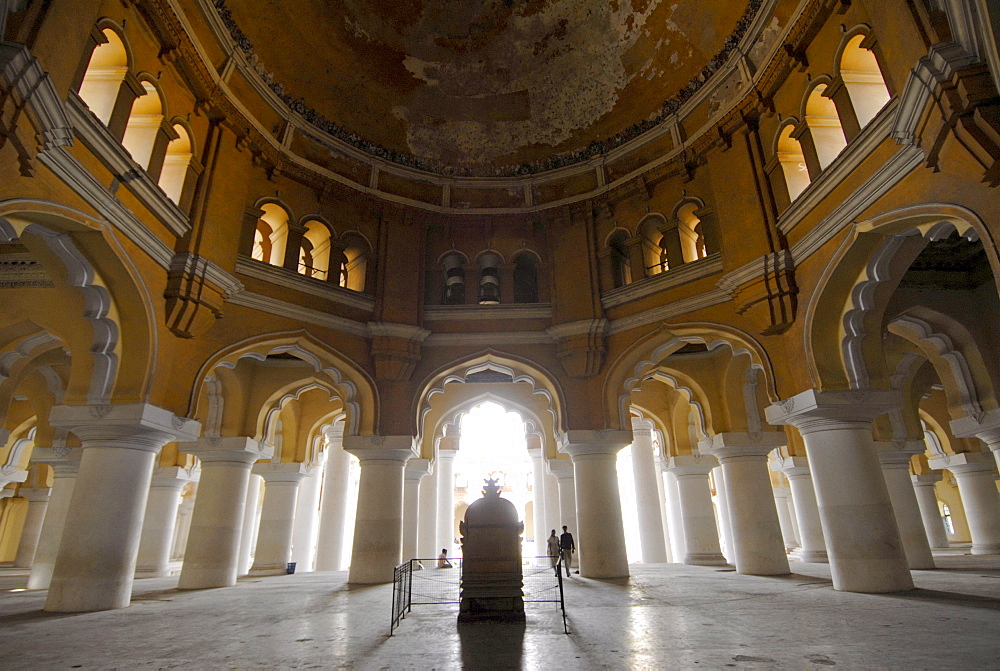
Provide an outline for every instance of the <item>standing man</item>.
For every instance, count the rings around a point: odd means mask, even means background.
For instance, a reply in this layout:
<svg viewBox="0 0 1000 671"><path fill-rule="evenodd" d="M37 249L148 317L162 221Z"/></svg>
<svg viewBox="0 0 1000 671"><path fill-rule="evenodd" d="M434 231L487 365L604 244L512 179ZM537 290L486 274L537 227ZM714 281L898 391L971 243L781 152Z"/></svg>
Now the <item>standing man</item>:
<svg viewBox="0 0 1000 671"><path fill-rule="evenodd" d="M558 577L559 570L557 565L560 555L560 540L556 534L556 530L552 529L550 535L547 540L547 552L549 556L552 568L554 569L555 577Z"/></svg>
<svg viewBox="0 0 1000 671"><path fill-rule="evenodd" d="M575 543L572 534L568 532L567 525L562 526L563 532L560 537L560 548L561 560L566 570L566 576L570 577L570 567L572 559L572 555L575 550Z"/></svg>

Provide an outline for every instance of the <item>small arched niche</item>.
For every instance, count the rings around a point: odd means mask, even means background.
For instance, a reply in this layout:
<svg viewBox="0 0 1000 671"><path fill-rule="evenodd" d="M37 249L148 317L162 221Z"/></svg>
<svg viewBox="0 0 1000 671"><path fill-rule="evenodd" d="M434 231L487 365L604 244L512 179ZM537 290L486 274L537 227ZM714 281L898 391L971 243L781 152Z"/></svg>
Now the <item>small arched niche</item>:
<svg viewBox="0 0 1000 671"><path fill-rule="evenodd" d="M261 206L263 213L257 222L254 237L252 258L272 265L283 266L288 232L287 227L289 216L287 211L276 203L266 203Z"/></svg>
<svg viewBox="0 0 1000 671"><path fill-rule="evenodd" d="M305 232L302 237L299 256L298 272L303 275L325 281L329 275L331 252L331 237L329 229L323 222L316 220L311 220L305 223Z"/></svg>
<svg viewBox="0 0 1000 671"><path fill-rule="evenodd" d="M798 140L792 134L795 127L791 124L786 124L782 129L777 142L776 150L779 163L781 167L790 200L794 201L806 188L810 184L811 180L806 164L802 148Z"/></svg>
<svg viewBox="0 0 1000 671"><path fill-rule="evenodd" d="M862 33L852 38L846 45L841 57L840 66L840 74L850 96L859 125L863 128L874 118L891 97L883 77L875 55L872 51L861 46L867 36Z"/></svg>
<svg viewBox="0 0 1000 671"><path fill-rule="evenodd" d="M128 71L128 54L124 43L118 33L107 27L102 32L106 42L97 46L93 51L79 90L79 96L102 123L107 124L111 117L123 81Z"/></svg>
<svg viewBox="0 0 1000 671"><path fill-rule="evenodd" d="M846 147L847 142L835 104L832 100L823 95L828 87L824 84L819 84L810 92L806 105L806 122L811 132L818 160L821 168L826 168L840 153Z"/></svg>
<svg viewBox="0 0 1000 671"><path fill-rule="evenodd" d="M162 169L160 174L159 185L174 204L180 204L193 156L193 149L190 135L185 127L179 123L173 125L173 130L177 135L177 139L171 140L167 146Z"/></svg>
<svg viewBox="0 0 1000 671"><path fill-rule="evenodd" d="M157 134L163 120L163 105L159 92L153 83L143 79L142 84L145 93L134 100L122 144L138 165L145 169L149 169Z"/></svg>
<svg viewBox="0 0 1000 671"><path fill-rule="evenodd" d="M518 254L514 257L513 279L514 303L537 303L539 299L538 284L538 263L536 257L531 253L526 251Z"/></svg>

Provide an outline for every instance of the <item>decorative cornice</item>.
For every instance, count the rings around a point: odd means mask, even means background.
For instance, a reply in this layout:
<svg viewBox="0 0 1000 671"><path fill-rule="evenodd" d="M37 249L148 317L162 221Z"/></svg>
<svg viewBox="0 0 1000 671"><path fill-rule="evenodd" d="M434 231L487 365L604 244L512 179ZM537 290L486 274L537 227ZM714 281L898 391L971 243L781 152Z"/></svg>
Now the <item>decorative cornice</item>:
<svg viewBox="0 0 1000 671"><path fill-rule="evenodd" d="M513 345L550 345L553 341L552 337L545 331L510 331L495 333L433 333L422 343L426 347L443 347Z"/></svg>
<svg viewBox="0 0 1000 671"><path fill-rule="evenodd" d="M779 267L792 265L791 252L785 249L775 253L759 257L753 261L723 276L717 283L718 288L731 295L740 287L755 279L762 278L767 272L773 272Z"/></svg>
<svg viewBox="0 0 1000 671"><path fill-rule="evenodd" d="M608 330L608 335L619 333L668 320L678 316L731 301L732 299L728 292L717 289L713 289L692 297L672 302L662 306L612 321Z"/></svg>
<svg viewBox="0 0 1000 671"><path fill-rule="evenodd" d="M677 268L672 269L607 292L601 297L601 305L605 310L625 304L629 302L665 291L721 272L723 268L721 253L717 252L702 259L684 264Z"/></svg>
<svg viewBox="0 0 1000 671"><path fill-rule="evenodd" d="M304 276L284 268L272 265L242 256L238 256L236 262L236 273L317 297L370 313L374 311L375 300L371 296L340 287L329 283Z"/></svg>
<svg viewBox="0 0 1000 671"><path fill-rule="evenodd" d="M417 343L422 343L431 333L430 331L417 326L403 324L383 322L367 322L367 328L369 337L382 337L401 338L407 340L411 340Z"/></svg>
<svg viewBox="0 0 1000 671"><path fill-rule="evenodd" d="M244 285L214 262L199 255L189 252L175 254L170 264L169 272L203 277L212 284L221 289L227 299L231 299L246 290Z"/></svg>
<svg viewBox="0 0 1000 671"><path fill-rule="evenodd" d="M244 291L228 301L229 304L240 306L295 320L320 326L350 335L361 337L369 337L369 330L366 324L327 313L303 307L248 291Z"/></svg>
<svg viewBox="0 0 1000 671"><path fill-rule="evenodd" d="M554 341L577 336L597 336L602 337L606 334L609 322L605 319L591 319L562 323L551 327L545 330Z"/></svg>
<svg viewBox="0 0 1000 671"><path fill-rule="evenodd" d="M23 45L4 43L0 45L0 63L3 63L1 74L6 83L14 89L24 103L30 104L30 108L38 122L37 132L40 140L39 144L42 149L60 146L68 146L73 144L73 130L61 100L51 80L38 61Z"/></svg>
<svg viewBox="0 0 1000 671"><path fill-rule="evenodd" d="M891 135L900 144L918 144L917 136L920 120L939 85L953 79L955 71L975 63L977 59L959 44L949 42L934 45L930 49L928 55L921 58L913 69L899 98L898 112L891 130Z"/></svg>
<svg viewBox="0 0 1000 671"><path fill-rule="evenodd" d="M496 305L429 306L424 308L424 321L478 321L524 319L552 319L552 304L500 304Z"/></svg>

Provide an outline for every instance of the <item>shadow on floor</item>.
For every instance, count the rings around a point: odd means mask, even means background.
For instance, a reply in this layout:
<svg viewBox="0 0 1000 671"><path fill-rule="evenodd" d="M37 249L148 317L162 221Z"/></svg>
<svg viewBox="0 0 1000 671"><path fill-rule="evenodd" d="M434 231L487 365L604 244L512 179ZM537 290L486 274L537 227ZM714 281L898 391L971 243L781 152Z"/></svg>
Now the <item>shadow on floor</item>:
<svg viewBox="0 0 1000 671"><path fill-rule="evenodd" d="M883 596L899 599L915 601L922 601L932 603L938 603L979 609L994 610L1000 610L1000 598L988 597L962 593L917 588L909 591L885 594Z"/></svg>

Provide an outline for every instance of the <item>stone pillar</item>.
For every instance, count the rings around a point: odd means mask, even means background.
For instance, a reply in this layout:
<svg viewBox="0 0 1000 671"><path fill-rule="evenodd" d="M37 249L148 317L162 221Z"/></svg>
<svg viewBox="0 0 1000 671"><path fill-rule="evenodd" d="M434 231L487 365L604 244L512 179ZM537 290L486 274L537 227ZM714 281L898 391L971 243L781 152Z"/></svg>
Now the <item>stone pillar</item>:
<svg viewBox="0 0 1000 671"><path fill-rule="evenodd" d="M167 410L147 404L120 404L87 406L57 406L51 409L50 421L53 426L66 429L79 436L83 449L80 466L58 552L44 609L51 612L84 612L123 608L129 605L142 524L154 463L163 444L178 439L193 439L201 428L197 421L178 417Z"/></svg>
<svg viewBox="0 0 1000 671"><path fill-rule="evenodd" d="M829 559L826 548L822 523L816 497L816 493L810 473L808 459L801 457L790 457L779 462L777 469L784 473L789 480L794 509L794 519L798 532L798 542L800 546L792 556L797 560L810 563L828 563Z"/></svg>
<svg viewBox="0 0 1000 671"><path fill-rule="evenodd" d="M667 562L674 563L672 547L672 533L666 500L667 494L665 490L663 467L660 454L654 454L654 464L662 524L662 530L667 558Z"/></svg>
<svg viewBox="0 0 1000 671"><path fill-rule="evenodd" d="M30 568L36 552L50 496L50 489L29 489L22 487L17 494L28 501L28 507L13 565L17 568Z"/></svg>
<svg viewBox="0 0 1000 671"><path fill-rule="evenodd" d="M436 527L437 517L437 497L436 479L434 475L432 465L429 464L429 471L427 476L421 480L419 485L418 540L417 557L424 559L434 559L441 548L437 547Z"/></svg>
<svg viewBox="0 0 1000 671"><path fill-rule="evenodd" d="M632 461L643 564L664 563L668 561L661 510L660 491L657 485L659 472L655 465L651 422L633 417L632 422L633 436L632 449Z"/></svg>
<svg viewBox="0 0 1000 671"><path fill-rule="evenodd" d="M198 479L198 474L179 467L169 467L155 469L151 482L141 533L136 568L136 577L164 577L169 575L170 552L174 535L182 489L189 481Z"/></svg>
<svg viewBox="0 0 1000 671"><path fill-rule="evenodd" d="M253 465L252 473L262 476L265 483L264 498L253 565L248 575L277 575L285 573L292 554L292 543L297 504L301 482L311 471L311 467L300 462L281 463L266 462Z"/></svg>
<svg viewBox="0 0 1000 671"><path fill-rule="evenodd" d="M789 551L797 547L791 527L791 518L787 502L787 498L791 495L790 488L786 487L773 487L773 493L786 551Z"/></svg>
<svg viewBox="0 0 1000 671"><path fill-rule="evenodd" d="M303 479L299 487L295 518L293 528L291 561L297 564L296 571L300 573L314 570L321 487L326 455L321 452L318 463L313 465Z"/></svg>
<svg viewBox="0 0 1000 671"><path fill-rule="evenodd" d="M835 589L842 591L880 593L907 590L913 586L885 482L872 442L872 421L899 404L898 393L882 391L847 391L825 392L809 390L765 409L769 423L795 426L803 437L810 466Z"/></svg>
<svg viewBox="0 0 1000 671"><path fill-rule="evenodd" d="M559 486L557 477L550 472L549 465L547 462L545 468L545 526L547 533L552 529L557 529L557 534L561 532L561 522Z"/></svg>
<svg viewBox="0 0 1000 671"><path fill-rule="evenodd" d="M918 441L874 442L883 472L906 557L909 569L933 569L935 566L919 509L909 471L911 457L924 451L924 442Z"/></svg>
<svg viewBox="0 0 1000 671"><path fill-rule="evenodd" d="M316 571L340 571L343 567L344 541L346 523L346 514L349 492L350 454L343 450L343 436L344 424L340 422L325 430L328 452L320 511L320 524L316 562Z"/></svg>
<svg viewBox="0 0 1000 671"><path fill-rule="evenodd" d="M790 496L787 500L788 509L791 521L791 525L794 541L797 546L801 547L801 536L798 524L798 517L794 501L794 497Z"/></svg>
<svg viewBox="0 0 1000 671"><path fill-rule="evenodd" d="M535 530L535 542L532 551L538 557L547 555L547 539L550 527L546 526L547 514L546 509L545 472L545 462L542 448L540 446L527 449L533 465L533 486L532 490L533 510L533 522Z"/></svg>
<svg viewBox="0 0 1000 671"><path fill-rule="evenodd" d="M618 452L632 441L631 431L605 431L571 430L560 436L560 451L569 454L573 465L579 533L575 537L582 577L603 579L627 577L629 573L618 481L616 459Z"/></svg>
<svg viewBox="0 0 1000 671"><path fill-rule="evenodd" d="M679 553L674 555L685 564L718 566L728 564L721 552L718 530L710 493L708 474L719 464L715 456L703 455L683 455L669 459L665 468L675 480L677 485L677 498L684 543Z"/></svg>
<svg viewBox="0 0 1000 671"><path fill-rule="evenodd" d="M243 576L248 574L252 565L253 556L256 546L260 512L260 495L263 484L263 478L251 472L248 479L245 503L241 528L237 569L237 576Z"/></svg>
<svg viewBox="0 0 1000 671"><path fill-rule="evenodd" d="M720 462L724 475L732 526L733 552L738 573L753 575L784 575L790 572L771 486L767 463L768 453L785 444L786 438L783 432L733 433L717 434L702 442L702 452L714 455Z"/></svg>
<svg viewBox="0 0 1000 671"><path fill-rule="evenodd" d="M32 453L32 461L47 464L53 468L54 474L53 484L27 584L28 589L48 589L70 505L83 450L63 447L45 448L36 446Z"/></svg>
<svg viewBox="0 0 1000 671"><path fill-rule="evenodd" d="M442 548L447 549L450 557L455 556L454 536L455 532L454 493L454 460L457 453L458 441L458 436L446 436L441 439L435 464L438 497L437 506L437 540L434 556L436 557Z"/></svg>
<svg viewBox="0 0 1000 671"><path fill-rule="evenodd" d="M719 533L720 545L728 562L732 563L734 556L734 545L725 477L722 467L715 467L712 473L715 485L716 497L714 508L716 515L716 522Z"/></svg>
<svg viewBox="0 0 1000 671"><path fill-rule="evenodd" d="M344 442L345 449L361 461L359 492L349 582L356 584L379 584L392 582L395 568L401 561L403 498L403 473L406 461L415 456L412 436L397 435L393 436L346 436Z"/></svg>
<svg viewBox="0 0 1000 671"><path fill-rule="evenodd" d="M200 589L232 586L236 583L250 470L255 461L271 457L273 447L246 437L209 437L181 447L186 452L200 458L202 470L192 516L191 528L178 585L178 589Z"/></svg>
<svg viewBox="0 0 1000 671"><path fill-rule="evenodd" d="M559 519L555 527L558 535L562 533L561 526L566 525L577 541L577 552L573 556L572 566L579 566L579 558L582 552L578 536L579 527L577 511L576 486L574 474L574 468L572 462L567 460L549 460L548 465L549 472L556 478L559 500Z"/></svg>
<svg viewBox="0 0 1000 671"><path fill-rule="evenodd" d="M950 427L953 435L960 438L977 437L990 449L999 467L1000 467L1000 409L993 409L973 417L967 416L950 421Z"/></svg>
<svg viewBox="0 0 1000 671"><path fill-rule="evenodd" d="M925 531L926 532L931 549L946 548L950 546L935 491L935 483L941 480L943 476L939 473L934 473L911 476Z"/></svg>
<svg viewBox="0 0 1000 671"><path fill-rule="evenodd" d="M183 496L183 487L181 501L178 508L178 512L174 535L172 542L171 551L170 555L172 560L178 560L183 559L190 530L195 497L198 485L194 484L188 496Z"/></svg>
<svg viewBox="0 0 1000 671"><path fill-rule="evenodd" d="M673 563L683 563L686 547L683 528L683 518L680 507L677 479L669 470L669 458L661 464L661 474L664 481L664 488L670 531L671 553Z"/></svg>
<svg viewBox="0 0 1000 671"><path fill-rule="evenodd" d="M937 470L946 468L955 475L972 538L971 554L1000 554L1000 497L995 482L993 460L983 453L961 453L929 460L932 469Z"/></svg>
<svg viewBox="0 0 1000 671"><path fill-rule="evenodd" d="M409 459L404 469L403 516L402 549L402 560L406 561L410 559L421 557L418 553L418 541L421 516L420 503L420 482L430 473L430 461L425 459Z"/></svg>

